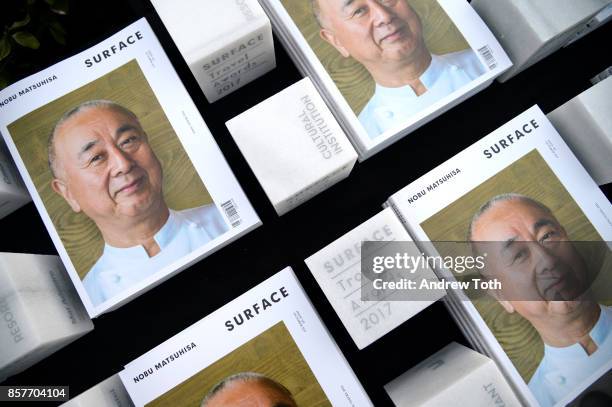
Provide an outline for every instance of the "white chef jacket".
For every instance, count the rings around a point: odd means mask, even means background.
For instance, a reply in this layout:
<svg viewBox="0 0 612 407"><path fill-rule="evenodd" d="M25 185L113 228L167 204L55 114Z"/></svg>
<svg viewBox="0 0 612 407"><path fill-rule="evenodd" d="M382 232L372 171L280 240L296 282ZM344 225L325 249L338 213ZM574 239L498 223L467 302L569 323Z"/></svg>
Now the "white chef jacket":
<svg viewBox="0 0 612 407"><path fill-rule="evenodd" d="M359 120L364 127L371 139L373 139L395 125L409 120L412 116L467 84L484 73L484 67L476 55L471 49L457 52L440 55L433 55L430 65L419 79L428 90L418 97L411 87L407 85L402 87L390 88L377 84L374 94L359 115Z"/></svg>
<svg viewBox="0 0 612 407"><path fill-rule="evenodd" d="M601 310L600 317L589 334L598 347L597 351L589 356L579 343L570 346L561 348L545 345L544 356L528 385L530 389L542 407L552 406L563 398L580 384L604 365L612 360L612 307L600 306Z"/></svg>
<svg viewBox="0 0 612 407"><path fill-rule="evenodd" d="M179 211L170 210L170 214L164 226L155 234L154 239L162 250L156 255L150 258L143 246L136 246L128 248L118 248L105 244L103 253L87 274L83 280L84 286L94 306L98 305L129 288L146 278L207 243L227 231L228 227L216 206L211 204L195 208Z"/></svg>

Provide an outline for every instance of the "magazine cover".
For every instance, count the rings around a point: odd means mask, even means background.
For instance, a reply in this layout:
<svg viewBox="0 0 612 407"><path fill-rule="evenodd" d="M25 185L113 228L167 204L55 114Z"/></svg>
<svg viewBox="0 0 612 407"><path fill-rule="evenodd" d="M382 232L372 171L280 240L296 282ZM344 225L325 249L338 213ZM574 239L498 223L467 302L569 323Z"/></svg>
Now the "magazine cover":
<svg viewBox="0 0 612 407"><path fill-rule="evenodd" d="M286 268L208 316L126 366L119 375L136 406L183 406L204 407L246 405L295 407L302 406L372 406L371 402L335 343L328 333L302 289L291 268Z"/></svg>
<svg viewBox="0 0 612 407"><path fill-rule="evenodd" d="M612 206L540 110L536 105L391 197L390 202L403 219L415 240L430 241L439 255L456 255L442 241L465 242L464 248L485 258L478 278L497 284L481 291L479 296L469 296L451 305L458 320L480 349L494 358L525 403L536 406L564 405L610 369L612 362L612 273L609 243L612 239Z"/></svg>
<svg viewBox="0 0 612 407"><path fill-rule="evenodd" d="M361 158L366 158L490 84L493 79L511 66L511 62L493 35L466 1L456 0L399 0L387 1L299 0L262 0L286 46L306 74L311 76L360 152Z"/></svg>
<svg viewBox="0 0 612 407"><path fill-rule="evenodd" d="M233 175L207 127L145 19L141 19L96 46L16 83L0 92L0 130L41 216L82 300L91 316L96 316L119 306L260 224L257 216Z"/></svg>

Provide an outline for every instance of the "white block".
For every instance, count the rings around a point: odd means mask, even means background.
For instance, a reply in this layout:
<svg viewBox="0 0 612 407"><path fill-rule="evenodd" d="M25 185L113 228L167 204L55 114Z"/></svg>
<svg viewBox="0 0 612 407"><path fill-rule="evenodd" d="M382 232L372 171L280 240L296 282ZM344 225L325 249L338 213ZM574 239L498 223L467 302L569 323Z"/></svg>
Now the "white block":
<svg viewBox="0 0 612 407"><path fill-rule="evenodd" d="M61 405L61 407L129 407L134 406L118 374L114 375L93 387L82 393L78 396Z"/></svg>
<svg viewBox="0 0 612 407"><path fill-rule="evenodd" d="M279 215L283 214L306 201L349 175L357 158L357 154L317 91L309 78L305 78L229 121L226 124L234 139Z"/></svg>
<svg viewBox="0 0 612 407"><path fill-rule="evenodd" d="M498 78L499 82L504 82L545 57L551 54L569 42L575 40L578 35L586 29L590 21L609 4L611 0L473 0L471 4L495 35L513 62L513 66Z"/></svg>
<svg viewBox="0 0 612 407"><path fill-rule="evenodd" d="M408 233L391 208L387 208L305 260L307 265L352 338L359 349L366 347L430 305L443 294L436 295L432 290L432 297L430 301L390 300L383 300L376 302L361 300L361 245L363 241L412 241ZM413 280L436 279L433 271L428 268L417 273L408 274ZM415 245L415 256L420 255Z"/></svg>
<svg viewBox="0 0 612 407"><path fill-rule="evenodd" d="M576 33L573 38L568 41L565 46L567 46L571 44L590 33L601 26L612 20L612 2L608 6L598 13L590 20L585 24L583 25L581 30Z"/></svg>
<svg viewBox="0 0 612 407"><path fill-rule="evenodd" d="M62 265L59 257L27 254L0 253L0 381L24 370L93 329L93 325Z"/></svg>
<svg viewBox="0 0 612 407"><path fill-rule="evenodd" d="M271 70L276 66L272 33L270 22L257 0L152 0L153 5L194 75L209 102L213 102L234 91Z"/></svg>
<svg viewBox="0 0 612 407"><path fill-rule="evenodd" d="M521 406L511 389L492 360L468 348L453 342L386 385L385 389L397 407L416 407L467 406L472 407Z"/></svg>
<svg viewBox="0 0 612 407"><path fill-rule="evenodd" d="M547 115L553 125L595 181L600 185L612 183L612 77L608 77L566 103Z"/></svg>
<svg viewBox="0 0 612 407"><path fill-rule="evenodd" d="M6 216L27 203L31 201L30 195L25 187L11 158L7 150L5 150L2 141L0 141L0 219Z"/></svg>

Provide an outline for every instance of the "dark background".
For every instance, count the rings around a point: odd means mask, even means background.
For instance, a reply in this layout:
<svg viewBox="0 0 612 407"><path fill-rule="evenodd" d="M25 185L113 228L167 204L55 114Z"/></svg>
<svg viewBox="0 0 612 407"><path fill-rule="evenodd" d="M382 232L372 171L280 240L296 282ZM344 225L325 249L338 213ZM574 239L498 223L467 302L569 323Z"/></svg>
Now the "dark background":
<svg viewBox="0 0 612 407"><path fill-rule="evenodd" d="M356 165L350 177L285 215L278 217L224 125L226 121L301 79L300 74L280 43L276 42L277 69L213 104L208 103L169 35L147 0L70 1L70 12L64 19L68 35L66 48L45 57L48 63L54 63L90 47L143 16L149 21L234 172L263 222L262 226L117 310L95 319L93 331L22 373L9 379L1 385L68 385L73 397L121 370L123 366L230 301L287 266L291 265L322 319L376 406L392 405L383 388L385 384L452 341L470 345L442 303L436 303L362 351L358 350L304 263L304 259L380 211L381 205L389 196L535 104L547 113L590 87L590 79L612 64L610 45L612 24L602 27L567 48L562 49L504 84L495 83L488 88L364 162ZM51 254L57 253L33 204L29 204L0 221L0 251ZM609 199L612 188L609 184L603 188Z"/></svg>

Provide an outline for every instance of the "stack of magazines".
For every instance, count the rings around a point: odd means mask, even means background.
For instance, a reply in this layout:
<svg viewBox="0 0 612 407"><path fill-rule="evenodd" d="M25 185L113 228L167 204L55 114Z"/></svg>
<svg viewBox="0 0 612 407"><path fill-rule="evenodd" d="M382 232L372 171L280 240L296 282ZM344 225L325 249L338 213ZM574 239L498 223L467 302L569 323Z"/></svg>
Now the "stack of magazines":
<svg viewBox="0 0 612 407"><path fill-rule="evenodd" d="M486 87L498 76L511 66L511 61L488 28L467 2L454 0L421 0L409 3L402 1L374 2L333 2L274 0L260 0L272 21L276 33L303 74L310 77L358 151L361 161L367 158Z"/></svg>
<svg viewBox="0 0 612 407"><path fill-rule="evenodd" d="M115 309L262 224L258 217L147 21L143 18L87 50L13 84L0 92L0 132L69 275L88 313L92 318Z"/></svg>
<svg viewBox="0 0 612 407"><path fill-rule="evenodd" d="M612 296L610 292L612 275L610 243L612 239L612 206L538 107L530 109L395 194L387 201L429 261L444 260L444 265L436 264L437 276L445 283L465 283L455 290L447 286L446 305L474 348L494 359L523 403L532 406L565 405L577 399L599 379L612 369ZM467 268L468 258L473 258L472 265Z"/></svg>

